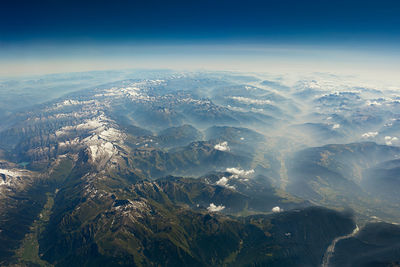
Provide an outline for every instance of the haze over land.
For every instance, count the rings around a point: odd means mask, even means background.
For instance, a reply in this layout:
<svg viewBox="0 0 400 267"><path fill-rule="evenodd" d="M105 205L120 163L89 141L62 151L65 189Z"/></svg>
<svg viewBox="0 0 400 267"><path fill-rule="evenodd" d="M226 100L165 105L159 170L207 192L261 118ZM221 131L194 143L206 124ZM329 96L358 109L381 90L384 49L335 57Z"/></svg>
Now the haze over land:
<svg viewBox="0 0 400 267"><path fill-rule="evenodd" d="M5 1L0 10L0 266L398 266L400 262L400 79L400 4L392 0L311 1L224 1L50 1Z"/></svg>
<svg viewBox="0 0 400 267"><path fill-rule="evenodd" d="M363 86L355 78L315 72L294 82L283 75L218 72L181 72L165 71L109 71L48 75L30 79L8 80L2 83L2 121L0 130L2 214L0 237L7 246L1 249L3 264L38 262L59 265L90 265L102 262L121 265L162 263L173 264L238 264L251 263L286 265L321 265L326 250L335 237L346 236L357 224L371 231L383 222L399 223L399 212L397 162L400 158L397 90ZM224 253L218 245L205 255L202 240L222 240L236 237ZM398 241L384 241L393 244L376 256L379 260L390 263L398 260L395 252ZM258 256L240 248L241 242L259 252ZM43 89L60 85L64 88L45 95ZM337 259L334 253L329 263L350 260L343 255ZM255 227L247 240L242 236L248 227ZM309 245L300 232L317 239ZM9 95L9 86L21 89ZM366 264L372 259L360 257L360 261ZM226 228L227 219L236 228ZM130 240L128 245L117 245L124 240ZM324 220L337 221L332 227ZM24 99L28 85L31 95ZM30 210L21 218L21 209ZM266 244L279 244L279 250ZM320 221L326 228L317 230ZM303 223L312 223L304 230ZM284 226L275 225L281 219ZM87 88L80 91L78 84ZM161 248L159 242L168 242ZM112 245L112 250L103 250ZM104 85L92 86L100 82Z"/></svg>

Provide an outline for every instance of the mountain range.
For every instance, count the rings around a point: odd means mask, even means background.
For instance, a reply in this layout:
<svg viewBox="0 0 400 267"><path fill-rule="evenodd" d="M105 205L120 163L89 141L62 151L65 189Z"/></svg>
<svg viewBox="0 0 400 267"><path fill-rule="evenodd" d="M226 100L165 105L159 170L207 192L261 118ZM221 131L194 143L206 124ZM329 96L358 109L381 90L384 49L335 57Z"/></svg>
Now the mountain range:
<svg viewBox="0 0 400 267"><path fill-rule="evenodd" d="M328 261L330 266L395 266L400 262L397 236L400 220L398 189L400 185L398 175L400 151L398 122L399 118L398 101L389 90L351 86L335 77L326 86L322 77L291 83L283 79L266 75L217 72L138 71L73 74L45 77L38 80L1 81L0 93L17 84L21 90L0 101L0 266L321 266ZM36 98L28 98L23 105L10 105L18 102L22 93L32 86ZM45 97L38 93L41 86L59 90Z"/></svg>

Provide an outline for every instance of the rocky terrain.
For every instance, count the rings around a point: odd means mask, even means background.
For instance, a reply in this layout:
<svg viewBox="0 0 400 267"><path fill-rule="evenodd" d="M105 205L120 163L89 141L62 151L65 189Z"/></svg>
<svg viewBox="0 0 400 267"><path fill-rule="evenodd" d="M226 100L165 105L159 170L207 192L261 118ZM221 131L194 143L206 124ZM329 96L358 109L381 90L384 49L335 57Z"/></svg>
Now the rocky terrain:
<svg viewBox="0 0 400 267"><path fill-rule="evenodd" d="M211 73L138 72L131 74L109 74L113 79L96 77L86 88L73 89L78 81L88 80L81 76L62 80L66 89L41 101L34 99L25 107L5 107L0 115L0 265L23 266L215 266L320 266L328 248L337 237L347 236L336 243L330 262L339 266L368 266L371 259L360 254L349 263L347 251L357 253L364 247L376 254L382 264L392 264L399 261L389 239L378 252L372 243L387 239L386 229L395 231L400 218L397 190L400 181L398 177L399 139L399 99L391 89L367 87L329 76L298 80L291 82L258 74ZM360 226L360 232L349 238L356 224ZM367 242L364 235L374 235L378 238ZM11 83L7 81L2 86L8 89ZM36 86L47 84L45 79Z"/></svg>

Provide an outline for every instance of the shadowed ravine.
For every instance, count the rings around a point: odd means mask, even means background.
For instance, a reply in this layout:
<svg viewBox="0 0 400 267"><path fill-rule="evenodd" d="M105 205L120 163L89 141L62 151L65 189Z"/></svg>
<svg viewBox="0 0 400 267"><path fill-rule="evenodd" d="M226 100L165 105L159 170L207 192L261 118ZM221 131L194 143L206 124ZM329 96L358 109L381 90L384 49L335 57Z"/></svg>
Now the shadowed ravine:
<svg viewBox="0 0 400 267"><path fill-rule="evenodd" d="M340 236L334 239L330 245L328 247L324 255L321 267L329 267L330 265L330 260L333 255L335 251L336 244L341 240L349 238L354 236L359 232L359 228L357 224L356 226L352 233L348 234L349 235Z"/></svg>

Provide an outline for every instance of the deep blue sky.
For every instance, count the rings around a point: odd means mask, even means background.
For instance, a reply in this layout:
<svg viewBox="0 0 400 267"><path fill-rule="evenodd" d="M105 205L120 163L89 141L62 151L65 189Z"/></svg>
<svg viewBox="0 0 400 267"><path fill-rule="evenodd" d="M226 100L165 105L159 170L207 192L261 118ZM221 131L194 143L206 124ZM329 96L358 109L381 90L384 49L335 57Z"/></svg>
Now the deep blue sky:
<svg viewBox="0 0 400 267"><path fill-rule="evenodd" d="M400 1L394 0L250 0L239 1L235 0L171 1L164 0L118 1L90 1L58 0L36 1L2 0L0 10L0 42L4 44L17 44L29 42L103 42L107 43L128 41L161 42L228 42L232 41L251 42L270 42L283 43L288 42L331 43L364 42L378 43L383 42L397 42L400 38Z"/></svg>
<svg viewBox="0 0 400 267"><path fill-rule="evenodd" d="M204 0L200 1L158 0L142 0L138 1L116 0L79 1L73 0L0 0L0 76L41 73L123 68L152 68L201 69L276 70L278 65L283 70L294 67L298 70L358 71L362 68L368 68L368 76L379 71L383 73L391 71L396 78L400 69L400 0Z"/></svg>

